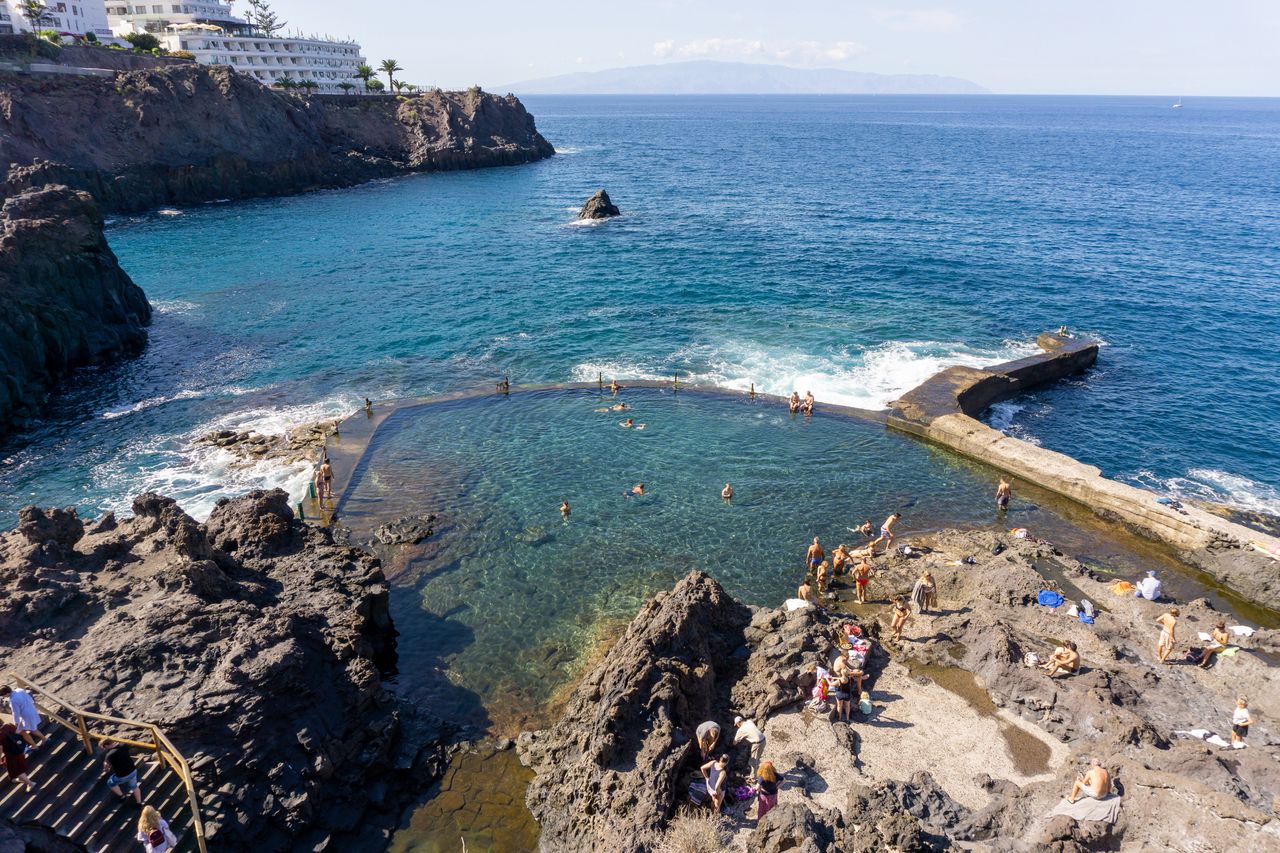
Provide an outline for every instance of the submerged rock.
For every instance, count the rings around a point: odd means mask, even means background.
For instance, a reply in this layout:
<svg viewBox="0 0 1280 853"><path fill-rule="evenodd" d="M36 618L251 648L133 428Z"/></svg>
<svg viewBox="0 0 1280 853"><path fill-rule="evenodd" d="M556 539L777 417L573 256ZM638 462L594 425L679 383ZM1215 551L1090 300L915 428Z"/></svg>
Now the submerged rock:
<svg viewBox="0 0 1280 853"><path fill-rule="evenodd" d="M621 215L620 209L613 204L606 190L600 189L585 202L578 215L578 219L582 220L597 219L602 219Z"/></svg>
<svg viewBox="0 0 1280 853"><path fill-rule="evenodd" d="M417 544L433 535L434 531L435 515L406 516L391 522L382 525L374 532L374 540L384 545Z"/></svg>

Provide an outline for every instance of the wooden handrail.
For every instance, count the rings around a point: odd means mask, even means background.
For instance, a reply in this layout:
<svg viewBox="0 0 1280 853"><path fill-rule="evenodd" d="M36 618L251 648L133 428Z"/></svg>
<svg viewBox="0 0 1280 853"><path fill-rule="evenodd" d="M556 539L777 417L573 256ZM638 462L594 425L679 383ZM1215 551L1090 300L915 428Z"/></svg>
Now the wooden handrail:
<svg viewBox="0 0 1280 853"><path fill-rule="evenodd" d="M205 834L193 777L186 760L158 727L150 723L86 711L70 703L48 690L15 673L9 672L4 677L33 693L48 718L75 734L84 743L87 754L92 755L94 741L104 744L108 742L117 743L153 752L160 763L173 769L183 783L192 813L192 824L199 852L207 853ZM152 743L121 737L115 734L89 731L88 721L95 721L121 727L140 729L151 736ZM49 704L56 705L68 719L50 710Z"/></svg>

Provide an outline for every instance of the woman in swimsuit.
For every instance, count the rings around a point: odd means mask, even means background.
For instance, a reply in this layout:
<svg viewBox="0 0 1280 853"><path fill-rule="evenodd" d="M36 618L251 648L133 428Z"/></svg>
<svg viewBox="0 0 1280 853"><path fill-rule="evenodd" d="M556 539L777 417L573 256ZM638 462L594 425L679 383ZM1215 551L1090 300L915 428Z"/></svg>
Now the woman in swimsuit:
<svg viewBox="0 0 1280 853"><path fill-rule="evenodd" d="M910 617L910 610L901 596L896 596L892 599L894 608L891 625L892 635L895 642L901 641L901 634L904 626Z"/></svg>

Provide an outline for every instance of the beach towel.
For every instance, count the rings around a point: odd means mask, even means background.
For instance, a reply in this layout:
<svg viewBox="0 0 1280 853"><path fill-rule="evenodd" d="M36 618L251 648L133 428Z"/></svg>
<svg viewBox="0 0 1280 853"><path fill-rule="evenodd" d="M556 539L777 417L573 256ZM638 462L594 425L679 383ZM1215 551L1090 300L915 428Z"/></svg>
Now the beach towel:
<svg viewBox="0 0 1280 853"><path fill-rule="evenodd" d="M1120 797L1113 795L1109 795L1101 800L1085 797L1077 800L1074 804L1070 803L1064 798L1058 804L1049 814L1049 816L1066 815L1078 821L1099 821L1114 824L1118 818L1120 809Z"/></svg>
<svg viewBox="0 0 1280 853"><path fill-rule="evenodd" d="M745 801L753 798L756 794L755 788L748 786L740 786L732 789L730 794L733 801Z"/></svg>
<svg viewBox="0 0 1280 853"><path fill-rule="evenodd" d="M1120 596L1131 595L1135 589L1135 585L1129 581L1119 580L1112 583L1109 588L1112 593Z"/></svg>
<svg viewBox="0 0 1280 853"><path fill-rule="evenodd" d="M1246 636L1244 637L1252 636L1255 631L1254 629L1246 626L1238 625L1234 626L1229 626L1228 630L1238 636Z"/></svg>
<svg viewBox="0 0 1280 853"><path fill-rule="evenodd" d="M1090 625L1095 623L1094 617L1085 612L1080 612L1078 616L1079 621L1083 624L1088 624Z"/></svg>
<svg viewBox="0 0 1280 853"><path fill-rule="evenodd" d="M1220 747L1229 747L1230 745L1228 741L1227 741L1217 734L1213 734L1205 739L1205 742Z"/></svg>
<svg viewBox="0 0 1280 853"><path fill-rule="evenodd" d="M1177 730L1173 731L1173 735L1184 737L1199 739L1204 739L1213 733L1206 729L1193 729L1191 730Z"/></svg>
<svg viewBox="0 0 1280 853"><path fill-rule="evenodd" d="M784 609L788 612L806 608L811 605L803 599L793 598L785 600Z"/></svg>
<svg viewBox="0 0 1280 853"><path fill-rule="evenodd" d="M1050 590L1041 590L1037 596L1038 603L1051 608L1055 608L1061 605L1065 600L1061 594Z"/></svg>
<svg viewBox="0 0 1280 853"><path fill-rule="evenodd" d="M1237 646L1228 646L1217 653L1221 657L1230 657L1235 655L1241 648Z"/></svg>

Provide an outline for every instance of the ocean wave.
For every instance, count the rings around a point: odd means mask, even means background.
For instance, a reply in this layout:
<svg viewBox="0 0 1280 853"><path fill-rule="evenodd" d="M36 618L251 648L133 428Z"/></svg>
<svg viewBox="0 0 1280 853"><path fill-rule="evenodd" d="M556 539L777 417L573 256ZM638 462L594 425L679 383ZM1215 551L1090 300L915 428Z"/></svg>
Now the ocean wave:
<svg viewBox="0 0 1280 853"><path fill-rule="evenodd" d="M1280 516L1280 490L1244 476L1216 469L1206 468L1192 468L1183 476L1162 478L1149 470L1141 470L1127 479L1134 484L1160 494L1184 500L1197 500L1215 503L1246 510Z"/></svg>
<svg viewBox="0 0 1280 853"><path fill-rule="evenodd" d="M99 416L103 419L111 420L171 402L202 397L204 392L191 389L184 389L173 395L149 398L139 401L128 407L122 409L105 411Z"/></svg>
<svg viewBox="0 0 1280 853"><path fill-rule="evenodd" d="M184 215L183 211L171 208L163 208L156 211L157 214L161 216L174 217Z"/></svg>
<svg viewBox="0 0 1280 853"><path fill-rule="evenodd" d="M956 343L930 341L895 341L864 348L847 348L824 354L732 342L714 346L700 345L683 348L658 362L592 361L576 365L571 372L575 381L595 381L599 370L607 378L668 379L676 369L684 380L746 391L754 384L756 392L787 396L793 391L812 391L818 401L866 409L880 409L941 370L954 365L982 367L1025 356L1037 351L1034 343L1008 341L1001 348L983 349Z"/></svg>
<svg viewBox="0 0 1280 853"><path fill-rule="evenodd" d="M196 303L185 300L155 300L150 302L153 310L159 313L177 315L189 313L199 307Z"/></svg>
<svg viewBox="0 0 1280 853"><path fill-rule="evenodd" d="M106 499L104 508L128 514L134 497L148 490L172 497L194 518L203 522L221 499L257 489L283 488L295 503L304 497L313 472L308 462L288 463L280 459L245 460L223 448L194 444L199 437L220 430L251 431L266 435L283 436L294 427L323 420L338 419L358 409L363 401L334 397L312 403L274 408L256 407L233 412L206 422L186 433L140 439L125 446L110 462L97 466L92 473L93 482L112 498Z"/></svg>

